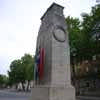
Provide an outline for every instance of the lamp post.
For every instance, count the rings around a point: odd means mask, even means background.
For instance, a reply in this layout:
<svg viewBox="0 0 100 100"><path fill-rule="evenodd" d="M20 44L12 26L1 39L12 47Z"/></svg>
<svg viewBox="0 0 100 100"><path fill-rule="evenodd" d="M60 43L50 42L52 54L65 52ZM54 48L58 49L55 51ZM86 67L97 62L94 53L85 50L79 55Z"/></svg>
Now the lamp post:
<svg viewBox="0 0 100 100"><path fill-rule="evenodd" d="M75 59L76 55L76 49L74 48L73 47L71 51L72 57L71 61L72 59L72 84L75 85L75 77L76 79L75 74L75 69L76 57Z"/></svg>

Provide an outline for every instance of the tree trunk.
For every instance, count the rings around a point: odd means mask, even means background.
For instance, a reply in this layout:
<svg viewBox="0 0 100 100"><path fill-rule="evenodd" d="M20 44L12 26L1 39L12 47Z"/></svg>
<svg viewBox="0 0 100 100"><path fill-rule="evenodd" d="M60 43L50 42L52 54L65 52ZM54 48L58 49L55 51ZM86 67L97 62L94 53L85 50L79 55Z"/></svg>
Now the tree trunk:
<svg viewBox="0 0 100 100"><path fill-rule="evenodd" d="M28 79L27 89L25 90L29 91L29 89L30 81Z"/></svg>
<svg viewBox="0 0 100 100"><path fill-rule="evenodd" d="M23 91L25 91L25 87L23 82L21 82L22 84Z"/></svg>

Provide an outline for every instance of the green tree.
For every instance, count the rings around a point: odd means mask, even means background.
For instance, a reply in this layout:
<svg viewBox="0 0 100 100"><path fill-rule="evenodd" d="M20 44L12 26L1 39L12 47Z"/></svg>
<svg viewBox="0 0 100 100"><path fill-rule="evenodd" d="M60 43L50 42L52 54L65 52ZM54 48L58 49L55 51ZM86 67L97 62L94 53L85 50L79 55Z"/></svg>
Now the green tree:
<svg viewBox="0 0 100 100"><path fill-rule="evenodd" d="M3 77L4 76L0 75L0 87L3 87L4 82Z"/></svg>
<svg viewBox="0 0 100 100"><path fill-rule="evenodd" d="M82 20L80 23L79 19L71 17L68 16L66 19L66 20L68 27L69 37L70 45L71 57L75 54L77 55L76 58L78 61L79 62L83 61L84 60L91 60L93 55L96 55L94 54L98 55L100 50L100 40L99 42L100 38L100 5L96 5L94 8L93 6L90 14L84 13L82 13L83 22Z"/></svg>
<svg viewBox="0 0 100 100"><path fill-rule="evenodd" d="M82 49L83 37L82 35L84 34L81 34L81 24L79 19L77 18L75 18L68 16L66 19L68 34L69 38L70 50L70 54L71 68L72 72L71 70L72 74L71 72L72 83L74 86L75 80L75 64L79 62L81 57L80 52L81 54L80 49L81 47Z"/></svg>
<svg viewBox="0 0 100 100"><path fill-rule="evenodd" d="M69 17L66 18L66 22L68 27L69 37L70 49L71 63L73 64L74 57L76 61L75 63L81 63L82 61L89 60L91 61L93 56L96 55L100 55L100 5L95 5L97 6L92 7L91 13L90 14L84 13L82 13L82 17L83 19L80 23L79 19L67 16Z"/></svg>
<svg viewBox="0 0 100 100"><path fill-rule="evenodd" d="M10 71L8 72L9 76L10 85L11 84L16 84L16 88L19 82L20 84L21 82L23 90L25 91L25 86L24 85L26 81L28 82L27 89L28 91L29 87L30 81L34 79L33 78L34 72L33 74L34 70L33 72L34 63L34 59L31 55L27 54L26 54L19 60L15 60L11 62L10 67Z"/></svg>
<svg viewBox="0 0 100 100"><path fill-rule="evenodd" d="M1 74L0 77L0 87L3 88L7 87L8 85L8 77L4 75Z"/></svg>
<svg viewBox="0 0 100 100"><path fill-rule="evenodd" d="M10 71L8 72L10 84L16 84L16 86L17 88L17 84L20 82L22 82L22 85L25 80L25 78L23 68L21 61L22 60L15 60L11 62L10 67Z"/></svg>
<svg viewBox="0 0 100 100"><path fill-rule="evenodd" d="M83 14L82 18L83 16L83 20L82 24L83 28L82 32L84 33L85 37L85 49L87 50L85 54L87 53L88 54L86 55L91 57L96 54L97 56L100 52L100 40L99 42L100 36L100 5L95 5L97 6L92 7L91 13L89 14L85 14L87 13Z"/></svg>
<svg viewBox="0 0 100 100"><path fill-rule="evenodd" d="M31 55L27 54L26 54L21 58L22 62L22 66L24 67L26 79L28 83L27 86L27 92L29 88L30 81L33 80L34 75L33 77L34 73L34 69L33 71L34 67L34 59Z"/></svg>
<svg viewBox="0 0 100 100"><path fill-rule="evenodd" d="M77 18L75 18L68 16L66 19L68 33L69 37L70 50L71 62L73 60L72 57L73 59L74 55L78 62L79 58L80 59L82 58L80 57L81 55L81 51L80 50L82 47L84 39L83 34L81 32L81 28L82 28L80 20Z"/></svg>

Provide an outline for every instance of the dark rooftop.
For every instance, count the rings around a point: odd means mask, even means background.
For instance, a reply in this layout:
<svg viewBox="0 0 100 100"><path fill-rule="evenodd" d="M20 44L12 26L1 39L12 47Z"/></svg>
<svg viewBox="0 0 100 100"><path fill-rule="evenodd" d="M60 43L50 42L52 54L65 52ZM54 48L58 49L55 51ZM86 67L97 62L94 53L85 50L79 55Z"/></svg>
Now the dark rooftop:
<svg viewBox="0 0 100 100"><path fill-rule="evenodd" d="M53 3L47 10L41 18L41 20L42 20L49 10L53 8L55 6L57 6L63 9L64 9L64 7L56 3Z"/></svg>

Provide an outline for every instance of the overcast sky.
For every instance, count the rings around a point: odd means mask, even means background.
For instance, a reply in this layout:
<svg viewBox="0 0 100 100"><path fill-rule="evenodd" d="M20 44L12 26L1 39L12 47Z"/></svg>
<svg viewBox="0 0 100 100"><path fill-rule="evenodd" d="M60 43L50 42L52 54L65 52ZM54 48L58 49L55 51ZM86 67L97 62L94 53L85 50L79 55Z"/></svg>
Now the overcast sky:
<svg viewBox="0 0 100 100"><path fill-rule="evenodd" d="M9 68L11 61L21 58L25 53L30 53L28 54L34 55L35 54L36 40L41 21L40 20L41 17L45 12L50 5L54 2L55 2L65 7L64 11L64 15L67 16L80 17L80 14L83 12L90 12L92 5L93 7L96 3L96 1L94 0L0 0L0 74L7 74L7 70L9 70Z"/></svg>

